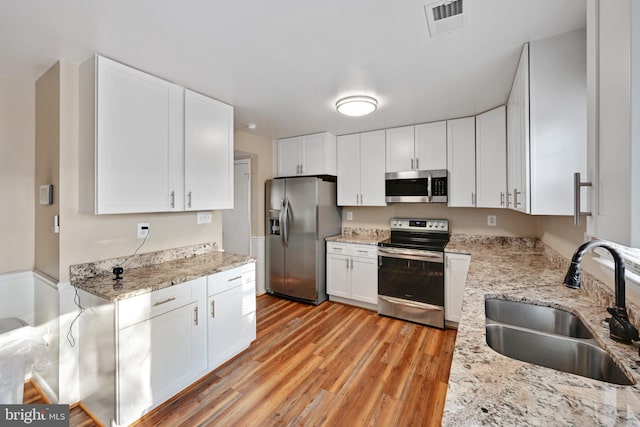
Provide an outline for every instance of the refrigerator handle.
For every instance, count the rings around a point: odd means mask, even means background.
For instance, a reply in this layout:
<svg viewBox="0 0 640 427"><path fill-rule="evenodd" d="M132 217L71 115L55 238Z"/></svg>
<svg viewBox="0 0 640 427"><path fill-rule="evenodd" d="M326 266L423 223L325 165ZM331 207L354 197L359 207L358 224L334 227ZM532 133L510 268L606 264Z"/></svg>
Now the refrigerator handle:
<svg viewBox="0 0 640 427"><path fill-rule="evenodd" d="M283 248L285 245L285 224L284 220L285 212L284 206L285 208L284 198L281 202L281 205L279 211L279 216L278 221L279 221L281 244L282 242Z"/></svg>
<svg viewBox="0 0 640 427"><path fill-rule="evenodd" d="M284 212L283 217L283 222L280 224L283 228L283 240L285 248L288 247L289 236L290 220L290 213L289 202L288 198L284 198L284 205L282 211Z"/></svg>

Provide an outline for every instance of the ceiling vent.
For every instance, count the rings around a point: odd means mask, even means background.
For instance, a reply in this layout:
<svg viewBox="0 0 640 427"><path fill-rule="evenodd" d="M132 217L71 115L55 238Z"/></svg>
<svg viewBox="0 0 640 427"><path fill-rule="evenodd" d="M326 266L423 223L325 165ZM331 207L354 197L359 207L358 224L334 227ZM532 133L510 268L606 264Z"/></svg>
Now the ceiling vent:
<svg viewBox="0 0 640 427"><path fill-rule="evenodd" d="M444 34L466 27L468 11L463 8L463 0L448 0L431 3L424 6L430 37L435 37Z"/></svg>

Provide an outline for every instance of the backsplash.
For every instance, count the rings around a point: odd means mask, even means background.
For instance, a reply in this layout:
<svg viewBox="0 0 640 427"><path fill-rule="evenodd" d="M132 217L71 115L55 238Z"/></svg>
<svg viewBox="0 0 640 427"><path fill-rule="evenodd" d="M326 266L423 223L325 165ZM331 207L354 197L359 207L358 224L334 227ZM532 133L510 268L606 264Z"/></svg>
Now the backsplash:
<svg viewBox="0 0 640 427"><path fill-rule="evenodd" d="M179 259L188 258L199 255L203 255L212 252L218 251L217 242L210 242L178 248L175 248L135 255L115 258L70 266L70 277L71 281L81 280L99 275L107 274L111 274L114 267L119 266L129 269L149 266Z"/></svg>

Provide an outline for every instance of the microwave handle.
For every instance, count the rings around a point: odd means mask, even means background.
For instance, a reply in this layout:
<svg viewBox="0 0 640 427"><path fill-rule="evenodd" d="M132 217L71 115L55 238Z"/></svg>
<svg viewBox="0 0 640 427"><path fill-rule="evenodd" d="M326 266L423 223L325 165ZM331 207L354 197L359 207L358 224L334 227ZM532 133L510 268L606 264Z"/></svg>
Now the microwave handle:
<svg viewBox="0 0 640 427"><path fill-rule="evenodd" d="M427 191L428 201L431 202L432 200L432 177L430 173L429 173L427 177Z"/></svg>

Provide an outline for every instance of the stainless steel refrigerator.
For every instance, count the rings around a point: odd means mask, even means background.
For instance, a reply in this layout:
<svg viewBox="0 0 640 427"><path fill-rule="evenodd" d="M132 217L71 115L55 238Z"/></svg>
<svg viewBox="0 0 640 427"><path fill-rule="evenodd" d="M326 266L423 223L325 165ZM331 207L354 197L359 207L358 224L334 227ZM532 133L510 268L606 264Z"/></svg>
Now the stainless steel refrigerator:
<svg viewBox="0 0 640 427"><path fill-rule="evenodd" d="M335 177L296 177L294 178L278 178L266 182L266 285L267 292L314 304L319 304L327 299L325 272L325 238L341 233L341 209L337 206Z"/></svg>

